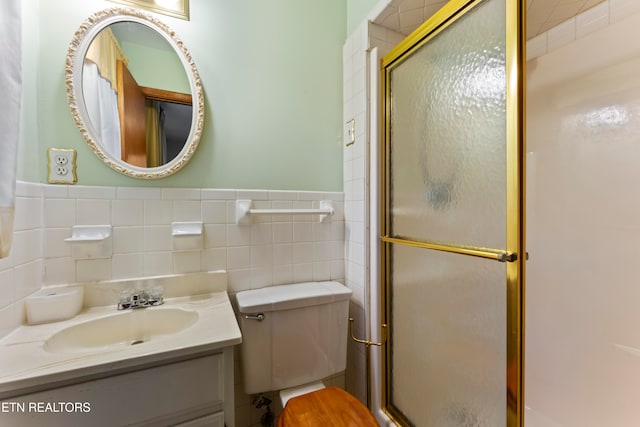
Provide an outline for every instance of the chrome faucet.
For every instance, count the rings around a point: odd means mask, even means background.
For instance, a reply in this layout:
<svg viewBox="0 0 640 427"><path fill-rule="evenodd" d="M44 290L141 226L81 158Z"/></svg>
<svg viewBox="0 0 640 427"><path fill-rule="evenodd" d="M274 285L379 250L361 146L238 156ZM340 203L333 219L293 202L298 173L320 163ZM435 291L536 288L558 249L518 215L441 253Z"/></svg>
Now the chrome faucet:
<svg viewBox="0 0 640 427"><path fill-rule="evenodd" d="M164 303L163 290L161 287L154 287L151 291L143 290L133 291L129 290L121 292L119 301L117 306L117 310L134 309L160 305Z"/></svg>

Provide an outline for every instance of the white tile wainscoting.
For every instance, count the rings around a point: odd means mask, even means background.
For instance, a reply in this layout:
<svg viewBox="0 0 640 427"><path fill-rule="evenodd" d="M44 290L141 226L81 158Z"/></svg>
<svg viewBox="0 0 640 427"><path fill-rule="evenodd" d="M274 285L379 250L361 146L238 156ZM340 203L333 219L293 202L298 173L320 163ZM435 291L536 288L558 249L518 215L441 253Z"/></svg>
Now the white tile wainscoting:
<svg viewBox="0 0 640 427"><path fill-rule="evenodd" d="M28 295L47 285L224 269L229 272L229 293L272 285L313 280L344 280L344 205L342 192L271 191L265 190L230 190L187 188L107 187L52 185L18 182L17 190L14 244L10 256L0 260L0 337L22 322L24 311L21 302ZM111 258L75 260L71 257L71 246L63 240L70 237L72 225L100 225L113 225L113 254ZM333 200L336 212L329 221L319 222L317 216L272 215L255 218L250 225L235 225L235 199L252 199L256 208L316 208L321 200ZM204 228L204 243L201 250L178 251L173 249L171 226L172 221L202 221Z"/></svg>

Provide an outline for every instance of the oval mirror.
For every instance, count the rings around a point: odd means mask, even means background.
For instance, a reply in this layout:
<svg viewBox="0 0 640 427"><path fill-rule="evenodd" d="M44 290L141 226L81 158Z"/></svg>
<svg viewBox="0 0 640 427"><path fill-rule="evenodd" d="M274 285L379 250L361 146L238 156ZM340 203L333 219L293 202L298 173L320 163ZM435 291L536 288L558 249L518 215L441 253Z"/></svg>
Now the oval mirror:
<svg viewBox="0 0 640 427"><path fill-rule="evenodd" d="M123 174L138 178L152 179L166 177L180 170L194 154L200 140L204 122L204 100L200 78L193 60L181 40L165 24L138 10L126 8L113 8L92 14L76 32L68 50L65 75L68 100L73 117L84 139L96 155L111 168Z"/></svg>

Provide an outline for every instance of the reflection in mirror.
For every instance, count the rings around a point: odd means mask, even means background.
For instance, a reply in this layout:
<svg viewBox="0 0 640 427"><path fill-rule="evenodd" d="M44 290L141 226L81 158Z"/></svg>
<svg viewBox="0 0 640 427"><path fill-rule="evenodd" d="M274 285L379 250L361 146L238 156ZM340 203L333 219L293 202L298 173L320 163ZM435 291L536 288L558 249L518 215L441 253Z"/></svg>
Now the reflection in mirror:
<svg viewBox="0 0 640 427"><path fill-rule="evenodd" d="M202 130L204 112L202 90L197 70L183 44L165 25L141 12L131 9L110 9L91 16L76 34L69 50L67 61L67 89L72 113L80 130L90 147L107 165L124 174L141 178L159 178L176 172L188 161L197 146Z"/></svg>
<svg viewBox="0 0 640 427"><path fill-rule="evenodd" d="M82 78L85 105L90 120L105 148L111 155L133 165L144 167L157 167L170 161L181 151L188 137L192 106L188 79L179 58L165 39L146 26L133 22L119 22L110 25L98 33L89 46L84 62Z"/></svg>

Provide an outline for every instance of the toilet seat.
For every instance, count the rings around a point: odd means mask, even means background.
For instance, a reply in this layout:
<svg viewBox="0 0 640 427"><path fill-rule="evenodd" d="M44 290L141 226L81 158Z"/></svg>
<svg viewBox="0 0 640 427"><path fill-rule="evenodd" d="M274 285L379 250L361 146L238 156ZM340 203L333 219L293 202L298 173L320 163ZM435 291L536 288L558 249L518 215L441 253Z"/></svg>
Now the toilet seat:
<svg viewBox="0 0 640 427"><path fill-rule="evenodd" d="M328 387L310 393L292 398L288 401L277 422L277 427L328 427L333 426L338 427L379 427L372 415L364 405L352 395L337 387Z"/></svg>

